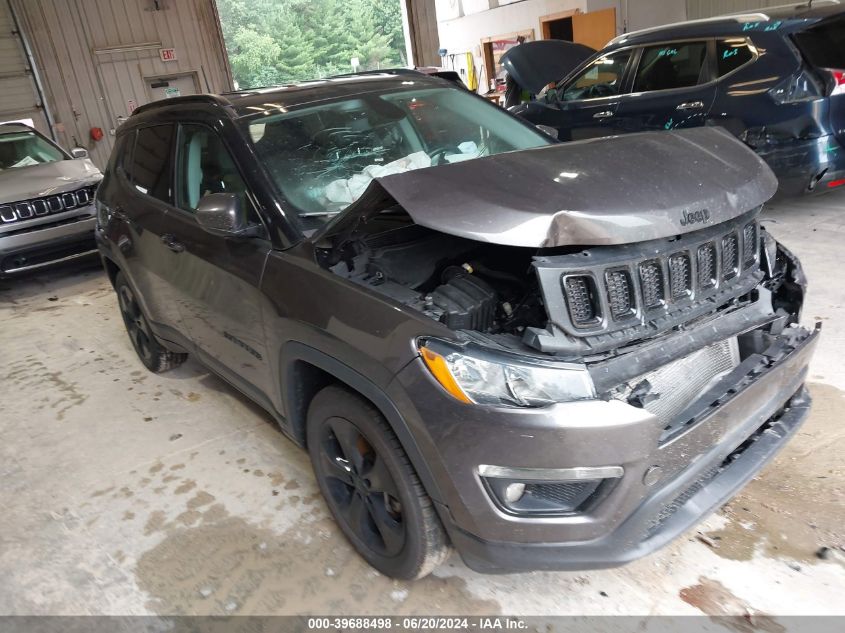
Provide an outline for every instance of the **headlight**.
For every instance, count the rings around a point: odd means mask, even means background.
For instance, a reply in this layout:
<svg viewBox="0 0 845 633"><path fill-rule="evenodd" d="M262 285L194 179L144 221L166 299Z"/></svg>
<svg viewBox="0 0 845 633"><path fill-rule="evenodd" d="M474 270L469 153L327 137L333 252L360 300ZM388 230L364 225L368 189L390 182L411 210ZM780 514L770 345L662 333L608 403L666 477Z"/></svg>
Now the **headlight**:
<svg viewBox="0 0 845 633"><path fill-rule="evenodd" d="M590 375L582 365L561 362L533 363L517 356L492 352L479 347L458 347L439 341L429 339L419 346L424 362L435 378L450 395L463 402L469 403L529 407L543 407L555 403L594 398L595 392Z"/></svg>

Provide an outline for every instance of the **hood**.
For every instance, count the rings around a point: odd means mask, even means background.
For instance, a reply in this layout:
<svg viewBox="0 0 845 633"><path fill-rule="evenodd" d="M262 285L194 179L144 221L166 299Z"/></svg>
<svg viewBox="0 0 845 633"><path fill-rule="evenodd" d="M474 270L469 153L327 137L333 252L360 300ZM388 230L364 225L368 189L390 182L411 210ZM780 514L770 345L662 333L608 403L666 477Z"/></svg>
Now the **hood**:
<svg viewBox="0 0 845 633"><path fill-rule="evenodd" d="M4 170L0 171L0 203L43 197L97 183L102 179L102 174L89 159L69 159L56 162Z"/></svg>
<svg viewBox="0 0 845 633"><path fill-rule="evenodd" d="M541 40L521 44L510 49L502 55L501 62L504 69L515 79L518 84L532 93L537 94L548 84L557 82L565 77L584 61L597 51L585 45L559 40Z"/></svg>
<svg viewBox="0 0 845 633"><path fill-rule="evenodd" d="M535 248L579 245L584 246L624 244L683 234L736 217L766 202L776 192L777 180L766 164L753 152L722 129L698 128L671 132L652 132L552 145L386 176L373 181L363 195L323 229L322 235L332 234L385 208L388 198L397 201L417 224L442 232L483 242Z"/></svg>

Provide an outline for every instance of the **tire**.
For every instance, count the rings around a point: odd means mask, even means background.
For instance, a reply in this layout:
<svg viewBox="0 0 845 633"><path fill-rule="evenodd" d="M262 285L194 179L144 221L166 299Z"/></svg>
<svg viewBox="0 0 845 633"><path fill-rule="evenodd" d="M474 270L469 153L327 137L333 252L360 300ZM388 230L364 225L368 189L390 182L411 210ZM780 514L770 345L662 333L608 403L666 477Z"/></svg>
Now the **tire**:
<svg viewBox="0 0 845 633"><path fill-rule="evenodd" d="M155 337L130 285L122 272L117 272L114 285L118 298L119 308L131 342L139 358L146 368L154 373L161 373L181 365L187 358L187 354L170 351L161 345Z"/></svg>
<svg viewBox="0 0 845 633"><path fill-rule="evenodd" d="M307 445L319 487L336 521L347 538L362 557L382 574L398 579L414 579L426 576L449 555L447 537L434 508L398 440L378 410L369 402L343 387L331 385L319 392L310 403L307 419Z"/></svg>

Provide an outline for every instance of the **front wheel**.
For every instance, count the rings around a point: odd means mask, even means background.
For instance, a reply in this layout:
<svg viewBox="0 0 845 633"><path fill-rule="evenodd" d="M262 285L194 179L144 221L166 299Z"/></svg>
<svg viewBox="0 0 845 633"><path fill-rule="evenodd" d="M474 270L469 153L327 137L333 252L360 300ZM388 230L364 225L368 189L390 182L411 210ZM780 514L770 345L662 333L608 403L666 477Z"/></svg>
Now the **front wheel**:
<svg viewBox="0 0 845 633"><path fill-rule="evenodd" d="M307 424L307 445L318 484L335 519L348 539L363 558L384 575L400 579L415 579L427 575L445 559L449 552L446 535L431 502L397 439L378 410L372 404L341 386L328 386L316 395L309 408Z"/></svg>
<svg viewBox="0 0 845 633"><path fill-rule="evenodd" d="M130 285L123 273L119 272L116 276L114 284L123 320L133 346L139 358L148 370L155 373L161 373L182 364L187 359L187 354L173 352L163 347L156 339Z"/></svg>

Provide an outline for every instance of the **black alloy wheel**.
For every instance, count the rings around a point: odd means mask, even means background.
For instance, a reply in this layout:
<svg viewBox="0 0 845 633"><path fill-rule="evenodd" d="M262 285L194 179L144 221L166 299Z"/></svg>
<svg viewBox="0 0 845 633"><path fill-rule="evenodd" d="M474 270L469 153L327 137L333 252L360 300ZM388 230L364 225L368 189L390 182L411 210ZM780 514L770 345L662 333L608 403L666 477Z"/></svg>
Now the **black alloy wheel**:
<svg viewBox="0 0 845 633"><path fill-rule="evenodd" d="M182 364L187 358L187 354L168 350L157 340L141 307L134 292L121 271L115 276L114 285L117 294L120 312L132 344L139 358L147 369L155 373L161 373Z"/></svg>
<svg viewBox="0 0 845 633"><path fill-rule="evenodd" d="M131 341L138 355L145 364L149 363L153 354L151 344L154 339L148 324L132 291L126 283L117 288L118 299L122 316Z"/></svg>
<svg viewBox="0 0 845 633"><path fill-rule="evenodd" d="M368 548L382 556L394 556L401 552L406 540L405 521L397 485L387 468L385 463L361 432L348 419L333 417L323 421L321 426L320 457L323 467L323 477L332 500L348 525Z"/></svg>
<svg viewBox="0 0 845 633"><path fill-rule="evenodd" d="M362 557L379 571L392 578L411 579L426 576L449 555L448 539L434 507L396 436L381 413L371 402L341 385L331 385L322 389L310 403L307 419L307 446L320 490L341 530Z"/></svg>

